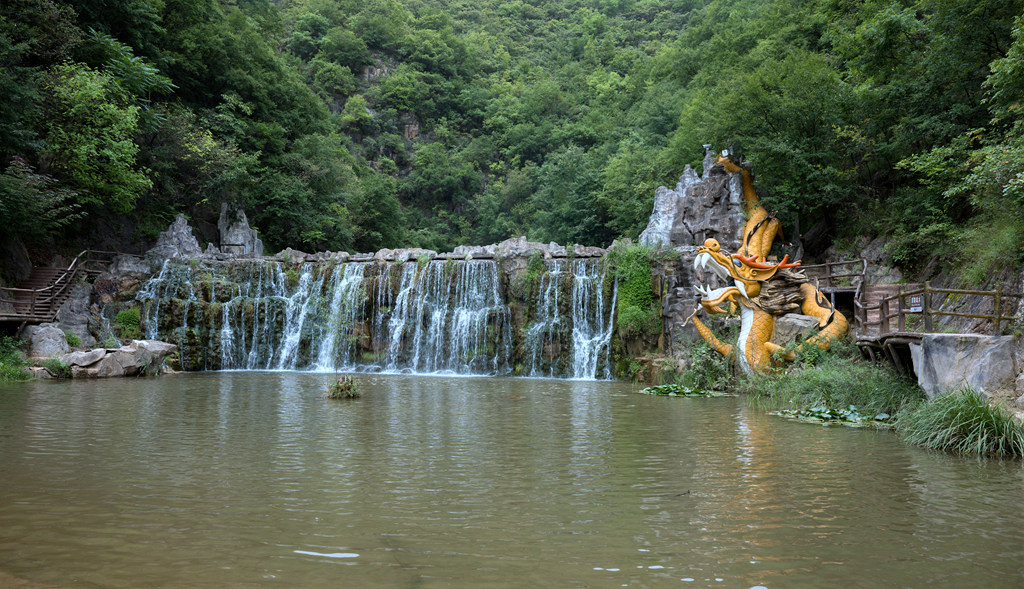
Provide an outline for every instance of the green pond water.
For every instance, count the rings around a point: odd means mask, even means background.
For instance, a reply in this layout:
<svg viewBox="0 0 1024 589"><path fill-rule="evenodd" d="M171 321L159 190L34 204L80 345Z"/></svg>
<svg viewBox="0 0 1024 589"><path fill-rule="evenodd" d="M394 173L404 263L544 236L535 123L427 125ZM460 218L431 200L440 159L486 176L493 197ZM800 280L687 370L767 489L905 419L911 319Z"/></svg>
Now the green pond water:
<svg viewBox="0 0 1024 589"><path fill-rule="evenodd" d="M806 425L771 416L737 398L698 399L650 397L623 383L548 380L355 375L364 397L344 402L322 400L328 374L229 372L99 381L32 382L0 385L0 581L72 587L973 587L1024 587L1024 471L1020 462L957 458L907 446L887 432Z"/></svg>

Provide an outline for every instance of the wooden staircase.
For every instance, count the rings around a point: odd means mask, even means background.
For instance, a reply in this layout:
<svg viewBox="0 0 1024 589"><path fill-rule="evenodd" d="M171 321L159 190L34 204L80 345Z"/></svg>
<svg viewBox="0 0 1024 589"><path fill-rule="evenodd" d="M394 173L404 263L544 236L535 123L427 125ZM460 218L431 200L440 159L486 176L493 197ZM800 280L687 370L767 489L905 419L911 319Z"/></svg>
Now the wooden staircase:
<svg viewBox="0 0 1024 589"><path fill-rule="evenodd" d="M79 279L83 280L100 272L99 265L109 263L108 257L121 254L117 252L104 252L87 250L80 253L67 268L34 267L28 279L15 288L0 288L0 322L18 322L22 324L52 322L61 306L69 296L73 286Z"/></svg>

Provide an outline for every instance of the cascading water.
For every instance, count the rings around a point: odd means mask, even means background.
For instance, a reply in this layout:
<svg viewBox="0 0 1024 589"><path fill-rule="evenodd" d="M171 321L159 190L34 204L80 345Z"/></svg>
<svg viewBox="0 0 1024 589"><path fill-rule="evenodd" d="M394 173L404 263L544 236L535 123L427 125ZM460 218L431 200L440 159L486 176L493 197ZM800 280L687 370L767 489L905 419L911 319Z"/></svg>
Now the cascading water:
<svg viewBox="0 0 1024 589"><path fill-rule="evenodd" d="M578 379L611 378L610 344L613 328L616 289L613 283L611 290L611 304L606 304L604 288L604 272L600 260L580 259L571 261L551 260L546 262L546 272L540 276L539 287L530 314L529 323L524 329L524 375L536 377L564 377Z"/></svg>
<svg viewBox="0 0 1024 589"><path fill-rule="evenodd" d="M503 298L496 263L484 260L398 264L350 263L337 265L289 267L279 262L257 261L211 264L168 262L136 297L144 303L146 337L167 339L180 345L185 369L374 370L466 374L510 374L513 343L510 310Z"/></svg>

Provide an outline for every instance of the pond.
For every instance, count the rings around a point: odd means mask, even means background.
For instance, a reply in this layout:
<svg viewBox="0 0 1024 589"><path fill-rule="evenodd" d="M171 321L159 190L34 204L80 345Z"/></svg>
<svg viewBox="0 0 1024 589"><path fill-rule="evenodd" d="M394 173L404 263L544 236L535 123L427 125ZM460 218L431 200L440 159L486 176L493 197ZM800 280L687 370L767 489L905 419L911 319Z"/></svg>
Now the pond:
<svg viewBox="0 0 1024 589"><path fill-rule="evenodd" d="M918 586L1008 587L1024 585L1024 472L1020 462L957 458L907 446L888 432L809 425L773 417L737 398L693 399L642 396L629 384L597 381L356 375L363 397L349 402L321 399L329 375L286 372L224 372L172 375L149 379L45 381L0 385L0 582L85 587L841 587Z"/></svg>

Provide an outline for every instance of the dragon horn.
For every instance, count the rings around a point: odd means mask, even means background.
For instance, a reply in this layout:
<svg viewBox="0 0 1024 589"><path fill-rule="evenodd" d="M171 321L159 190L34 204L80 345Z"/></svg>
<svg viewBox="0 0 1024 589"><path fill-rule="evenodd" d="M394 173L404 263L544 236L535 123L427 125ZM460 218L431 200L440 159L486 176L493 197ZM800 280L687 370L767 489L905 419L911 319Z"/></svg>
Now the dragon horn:
<svg viewBox="0 0 1024 589"><path fill-rule="evenodd" d="M741 260L748 266L761 269L791 268L800 266L801 262L796 262L787 264L788 254L786 254L781 262L777 264L769 264L763 261L758 261L756 256L745 257L738 253L733 255L733 257Z"/></svg>

